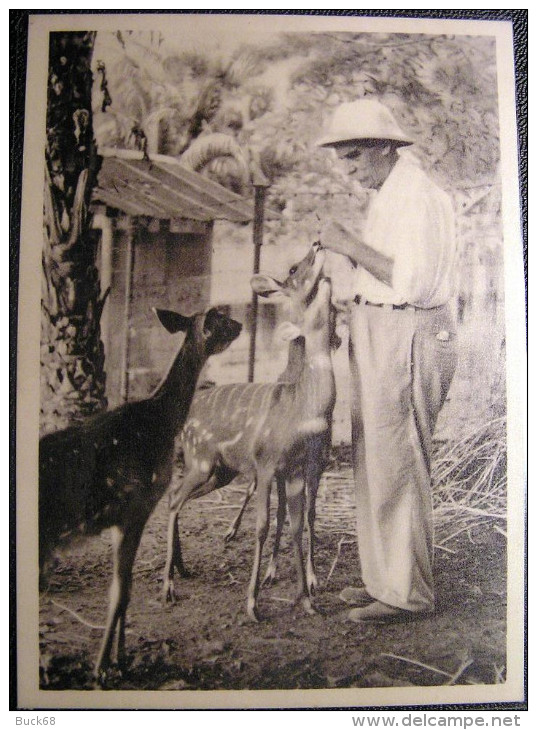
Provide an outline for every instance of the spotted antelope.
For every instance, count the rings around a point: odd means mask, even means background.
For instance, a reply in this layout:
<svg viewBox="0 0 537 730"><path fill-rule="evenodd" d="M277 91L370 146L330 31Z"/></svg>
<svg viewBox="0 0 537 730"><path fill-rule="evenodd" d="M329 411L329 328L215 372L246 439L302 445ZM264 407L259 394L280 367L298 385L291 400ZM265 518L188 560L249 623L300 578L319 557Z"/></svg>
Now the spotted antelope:
<svg viewBox="0 0 537 730"><path fill-rule="evenodd" d="M254 620L258 620L257 601L260 583L259 576L261 557L268 530L271 483L275 476L280 495L278 521L280 535L287 503L290 518L298 585L297 599L307 612L312 612L310 589L314 581L313 564L305 571L302 546L305 506L305 486L306 458L311 442L329 433L335 398L335 384L330 353L330 282L321 276L325 252L316 243L302 262L292 269L284 283L268 277L253 278L252 284L258 292L277 293L296 303L300 295L304 302L300 312L295 306L295 321L286 323L287 339L303 338L303 357L301 370L294 381L263 384L238 384L197 391L181 436L185 465L183 481L171 492L168 532L168 549L164 575L163 593L166 600L175 599L174 569L184 572L179 535L178 513L186 501L200 497L226 485L237 475L253 476L257 495L256 547L247 600L247 613ZM311 512L314 517L314 499Z"/></svg>

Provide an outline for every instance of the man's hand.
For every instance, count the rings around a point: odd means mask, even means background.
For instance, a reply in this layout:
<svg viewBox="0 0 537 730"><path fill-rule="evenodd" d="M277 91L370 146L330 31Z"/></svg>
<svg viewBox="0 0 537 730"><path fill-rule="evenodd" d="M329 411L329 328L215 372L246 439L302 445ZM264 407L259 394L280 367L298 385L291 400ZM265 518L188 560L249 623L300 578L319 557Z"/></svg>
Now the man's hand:
<svg viewBox="0 0 537 730"><path fill-rule="evenodd" d="M321 231L321 243L323 247L329 250L347 256L355 265L357 261L357 242L356 237L338 221L332 220L324 224Z"/></svg>
<svg viewBox="0 0 537 730"><path fill-rule="evenodd" d="M348 257L354 266L361 266L383 283L392 286L393 276L393 259L375 250L361 240L360 236L351 232L337 221L332 220L323 225L321 232L321 243L324 248Z"/></svg>

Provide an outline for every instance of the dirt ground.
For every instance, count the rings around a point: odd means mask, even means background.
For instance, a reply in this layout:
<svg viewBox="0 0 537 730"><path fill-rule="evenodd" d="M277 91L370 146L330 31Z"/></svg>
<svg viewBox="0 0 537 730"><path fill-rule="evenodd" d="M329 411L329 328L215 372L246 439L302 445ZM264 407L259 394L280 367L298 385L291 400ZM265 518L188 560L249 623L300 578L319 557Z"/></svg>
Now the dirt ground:
<svg viewBox="0 0 537 730"><path fill-rule="evenodd" d="M506 681L506 546L504 536L487 523L460 534L436 554L438 611L433 616L413 622L359 626L347 621L347 609L337 597L343 586L358 582L358 559L354 539L351 474L348 464L334 463L322 483L318 503L317 570L320 585L315 600L316 616L304 615L292 602L295 589L292 550L287 529L282 544L278 582L261 590L259 606L263 621L255 625L246 618L245 601L254 544L254 500L249 505L238 536L228 545L223 539L241 501L245 486L238 483L186 505L182 513L181 530L185 563L194 576L179 582L180 598L175 605L161 603L161 577L165 556L167 500L163 498L146 528L135 565L132 596L128 612L127 643L128 665L121 675L113 672L108 685L109 689L165 690L220 689L287 689L491 684ZM108 534L104 534L63 555L40 602L41 689L93 689L92 667L100 642L105 619L111 563ZM270 551L272 532L265 548L266 560Z"/></svg>

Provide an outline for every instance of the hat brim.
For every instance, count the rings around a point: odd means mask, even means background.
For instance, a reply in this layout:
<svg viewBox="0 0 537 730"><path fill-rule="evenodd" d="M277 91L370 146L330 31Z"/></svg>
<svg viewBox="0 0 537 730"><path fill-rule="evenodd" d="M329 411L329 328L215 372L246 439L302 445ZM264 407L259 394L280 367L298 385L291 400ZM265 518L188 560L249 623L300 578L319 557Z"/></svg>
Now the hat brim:
<svg viewBox="0 0 537 730"><path fill-rule="evenodd" d="M352 143L358 143L391 142L396 144L399 146L408 146L414 144L414 140L404 136L400 136L390 135L392 136L380 137L371 137L373 136L359 137L353 136L341 138L342 137L323 137L314 144L318 147L329 148L334 148Z"/></svg>

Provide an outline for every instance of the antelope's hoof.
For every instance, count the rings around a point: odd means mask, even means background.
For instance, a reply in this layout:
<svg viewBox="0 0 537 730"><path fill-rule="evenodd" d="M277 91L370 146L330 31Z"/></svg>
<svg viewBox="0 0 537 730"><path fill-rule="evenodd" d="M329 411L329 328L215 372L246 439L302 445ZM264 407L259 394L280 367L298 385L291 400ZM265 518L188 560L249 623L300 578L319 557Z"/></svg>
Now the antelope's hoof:
<svg viewBox="0 0 537 730"><path fill-rule="evenodd" d="M107 680L107 672L104 670L100 670L94 673L94 680L96 685L104 690L106 688Z"/></svg>
<svg viewBox="0 0 537 730"><path fill-rule="evenodd" d="M310 574L307 579L307 584L310 597L316 595L318 586L318 581L315 575L316 574Z"/></svg>
<svg viewBox="0 0 537 730"><path fill-rule="evenodd" d="M270 586L276 582L276 566L271 563L268 568L262 582L262 586Z"/></svg>
<svg viewBox="0 0 537 730"><path fill-rule="evenodd" d="M102 666L96 668L94 672L94 676L95 684L102 689L106 689L111 679L115 678L120 679L122 678L122 671L117 667L113 667L108 666L104 667Z"/></svg>
<svg viewBox="0 0 537 730"><path fill-rule="evenodd" d="M170 603L173 604L177 602L178 598L172 581L166 581L163 587L162 594L162 601L165 605Z"/></svg>
<svg viewBox="0 0 537 730"><path fill-rule="evenodd" d="M233 526L225 533L224 540L226 544L232 541L236 536L237 532L237 528Z"/></svg>
<svg viewBox="0 0 537 730"><path fill-rule="evenodd" d="M297 602L300 604L304 612L308 615L312 616L317 615L317 611L312 607L311 601L309 597L300 597Z"/></svg>
<svg viewBox="0 0 537 730"><path fill-rule="evenodd" d="M250 620L255 623L259 623L260 619L255 600L251 599L248 599L247 606L247 614Z"/></svg>

